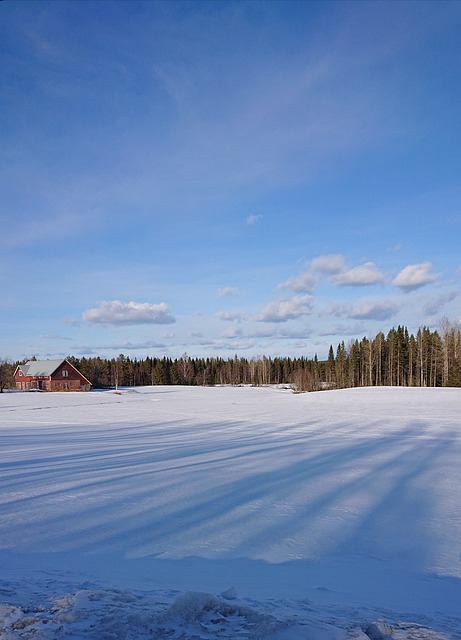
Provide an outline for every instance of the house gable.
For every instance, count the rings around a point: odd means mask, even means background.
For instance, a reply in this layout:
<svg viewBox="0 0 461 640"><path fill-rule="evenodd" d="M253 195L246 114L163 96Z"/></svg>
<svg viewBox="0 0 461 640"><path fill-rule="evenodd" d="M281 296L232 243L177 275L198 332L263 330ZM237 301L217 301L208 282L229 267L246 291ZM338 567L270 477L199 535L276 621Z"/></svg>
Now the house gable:
<svg viewBox="0 0 461 640"><path fill-rule="evenodd" d="M75 390L83 386L92 386L88 379L75 368L71 363L64 359L60 364L53 372L50 377L50 385L53 390Z"/></svg>

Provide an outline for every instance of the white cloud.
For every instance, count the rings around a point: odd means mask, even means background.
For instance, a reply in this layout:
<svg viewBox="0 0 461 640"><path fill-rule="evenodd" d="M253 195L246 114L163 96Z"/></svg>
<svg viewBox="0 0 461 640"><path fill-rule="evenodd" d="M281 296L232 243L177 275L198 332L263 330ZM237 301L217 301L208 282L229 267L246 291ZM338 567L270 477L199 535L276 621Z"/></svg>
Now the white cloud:
<svg viewBox="0 0 461 640"><path fill-rule="evenodd" d="M222 339L216 339L209 343L213 354L218 350L226 350L234 354L238 352L254 348L255 344L253 340L243 339L239 341L230 338L231 341L226 341L230 339L220 338Z"/></svg>
<svg viewBox="0 0 461 640"><path fill-rule="evenodd" d="M222 334L222 337L228 339L240 337L242 336L242 331L237 325L233 324Z"/></svg>
<svg viewBox="0 0 461 640"><path fill-rule="evenodd" d="M298 293L305 291L311 291L315 286L317 282L314 276L310 272L306 271L292 278L286 280L277 285L277 289L281 289L286 288Z"/></svg>
<svg viewBox="0 0 461 640"><path fill-rule="evenodd" d="M217 317L222 320L229 321L241 321L241 314L237 312L223 311L221 311L216 313L216 317Z"/></svg>
<svg viewBox="0 0 461 640"><path fill-rule="evenodd" d="M318 272L326 274L333 274L341 272L345 266L345 260L344 256L337 254L325 254L317 257L311 260L310 265L312 270Z"/></svg>
<svg viewBox="0 0 461 640"><path fill-rule="evenodd" d="M368 262L360 266L345 270L332 278L332 282L340 286L368 286L384 282L384 276L379 270L373 262Z"/></svg>
<svg viewBox="0 0 461 640"><path fill-rule="evenodd" d="M239 295L239 291L237 287L233 287L229 286L228 287L224 287L218 290L218 296L222 298L231 297L238 297Z"/></svg>
<svg viewBox="0 0 461 640"><path fill-rule="evenodd" d="M304 295L302 296L297 296L289 300L284 300L271 303L265 306L261 311L256 318L258 321L275 322L283 322L310 314L312 307L312 297L308 295Z"/></svg>
<svg viewBox="0 0 461 640"><path fill-rule="evenodd" d="M425 262L409 265L401 270L394 280L392 282L393 285L407 291L414 290L432 282L437 279L438 275L429 273L432 267L431 262L425 260Z"/></svg>
<svg viewBox="0 0 461 640"><path fill-rule="evenodd" d="M253 225L258 223L262 220L263 216L262 214L249 214L246 219L246 223L249 225Z"/></svg>
<svg viewBox="0 0 461 640"><path fill-rule="evenodd" d="M167 305L163 302L158 304L131 302L126 303L118 300L112 301L101 301L99 308L91 308L87 310L82 314L84 320L90 323L100 324L121 325L154 324L170 324L175 322L175 318L170 315L170 311Z"/></svg>
<svg viewBox="0 0 461 640"><path fill-rule="evenodd" d="M352 305L348 316L355 319L387 320L393 317L400 307L396 304L391 302L383 301L381 302L363 302Z"/></svg>
<svg viewBox="0 0 461 640"><path fill-rule="evenodd" d="M333 284L341 286L366 286L384 283L385 279L382 273L373 262L369 261L359 266L352 268L347 268L344 256L339 254L326 254L317 257L311 260L310 265L312 271L332 276L331 281Z"/></svg>

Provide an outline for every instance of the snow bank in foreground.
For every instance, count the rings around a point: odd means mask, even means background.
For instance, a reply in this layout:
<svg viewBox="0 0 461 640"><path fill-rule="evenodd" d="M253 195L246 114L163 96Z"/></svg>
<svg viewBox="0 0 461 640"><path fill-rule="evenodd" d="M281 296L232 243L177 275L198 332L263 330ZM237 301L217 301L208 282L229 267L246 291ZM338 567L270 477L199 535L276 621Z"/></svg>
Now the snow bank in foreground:
<svg viewBox="0 0 461 640"><path fill-rule="evenodd" d="M449 633L435 632L419 623L389 622L382 620L358 623L356 611L342 611L343 620L325 610L320 610L308 602L293 602L245 603L206 593L188 592L175 597L173 593L146 593L88 588L68 594L50 597L48 601L21 607L8 604L0 605L0 639L5 640L24 638L32 640L84 639L95 640L151 640L165 638L172 640L216 640L221 639L244 640L384 640L391 637L397 640L445 640L453 636Z"/></svg>

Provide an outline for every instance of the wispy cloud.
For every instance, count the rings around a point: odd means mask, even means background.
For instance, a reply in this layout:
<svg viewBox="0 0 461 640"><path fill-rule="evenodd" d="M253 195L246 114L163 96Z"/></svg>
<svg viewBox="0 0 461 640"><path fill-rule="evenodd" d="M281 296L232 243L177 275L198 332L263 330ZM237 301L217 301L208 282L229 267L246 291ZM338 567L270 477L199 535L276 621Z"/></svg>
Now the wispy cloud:
<svg viewBox="0 0 461 640"><path fill-rule="evenodd" d="M71 327L76 327L80 326L81 320L78 318L71 316L65 316L63 319L63 323Z"/></svg>
<svg viewBox="0 0 461 640"><path fill-rule="evenodd" d="M38 246L42 243L46 243L75 237L81 228L81 217L71 212L47 214L42 210L43 215L38 219L28 218L30 219L17 220L16 211L14 216L8 216L5 211L5 219L8 220L8 225L4 228L0 242L0 246L8 249L22 247Z"/></svg>
<svg viewBox="0 0 461 640"><path fill-rule="evenodd" d="M53 341L57 340L72 341L72 338L55 333L52 333L48 334L44 334L40 335L40 339L49 340Z"/></svg>
<svg viewBox="0 0 461 640"><path fill-rule="evenodd" d="M83 312L82 317L87 322L96 324L117 325L161 324L170 324L175 322L175 318L170 313L168 306L163 302L158 304L131 302L126 303L119 300L102 301L98 308L90 308Z"/></svg>
<svg viewBox="0 0 461 640"><path fill-rule="evenodd" d="M226 287L220 288L218 291L218 296L221 298L227 298L238 297L239 295L239 291L237 287L228 286Z"/></svg>
<svg viewBox="0 0 461 640"><path fill-rule="evenodd" d="M440 276L440 275L431 273L432 263L428 261L409 265L402 269L392 282L393 285L405 291L409 291L417 289L433 282Z"/></svg>
<svg viewBox="0 0 461 640"><path fill-rule="evenodd" d="M110 343L92 344L91 346L81 345L77 348L77 352L80 354L104 353L110 351L114 351L118 353L124 352L124 351L157 349L158 348L162 349L167 346L163 343L149 340L137 342L123 341Z"/></svg>
<svg viewBox="0 0 461 640"><path fill-rule="evenodd" d="M337 336L340 338L347 336L353 336L366 333L366 327L363 323L359 324L354 323L353 325L341 324L332 325L328 325L319 331L319 335L324 336Z"/></svg>
<svg viewBox="0 0 461 640"><path fill-rule="evenodd" d="M440 295L431 299L425 304L423 309L426 314L430 316L436 315L442 311L447 304L455 299L460 295L458 291L453 291L448 293Z"/></svg>
<svg viewBox="0 0 461 640"><path fill-rule="evenodd" d="M393 317L398 311L400 307L397 303L391 301L379 300L377 301L363 301L349 304L349 303L334 305L326 312L330 314L339 317L347 317L352 319L365 320L387 320Z"/></svg>
<svg viewBox="0 0 461 640"><path fill-rule="evenodd" d="M263 219L263 215L261 214L251 214L247 216L246 221L247 225L253 225L258 223Z"/></svg>
<svg viewBox="0 0 461 640"><path fill-rule="evenodd" d="M284 322L304 316L309 315L312 310L312 297L308 295L304 295L302 296L297 296L289 300L278 301L270 303L263 308L257 316L255 320L267 322Z"/></svg>

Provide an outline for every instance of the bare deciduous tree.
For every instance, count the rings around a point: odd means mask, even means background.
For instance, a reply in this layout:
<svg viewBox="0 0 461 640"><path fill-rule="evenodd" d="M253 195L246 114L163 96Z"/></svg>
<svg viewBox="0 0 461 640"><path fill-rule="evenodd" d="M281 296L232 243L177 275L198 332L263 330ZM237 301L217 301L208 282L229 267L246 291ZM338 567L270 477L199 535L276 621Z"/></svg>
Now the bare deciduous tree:
<svg viewBox="0 0 461 640"><path fill-rule="evenodd" d="M13 364L7 359L0 359L0 393L4 391L4 389L9 388L14 388L15 385L13 377L15 368Z"/></svg>

